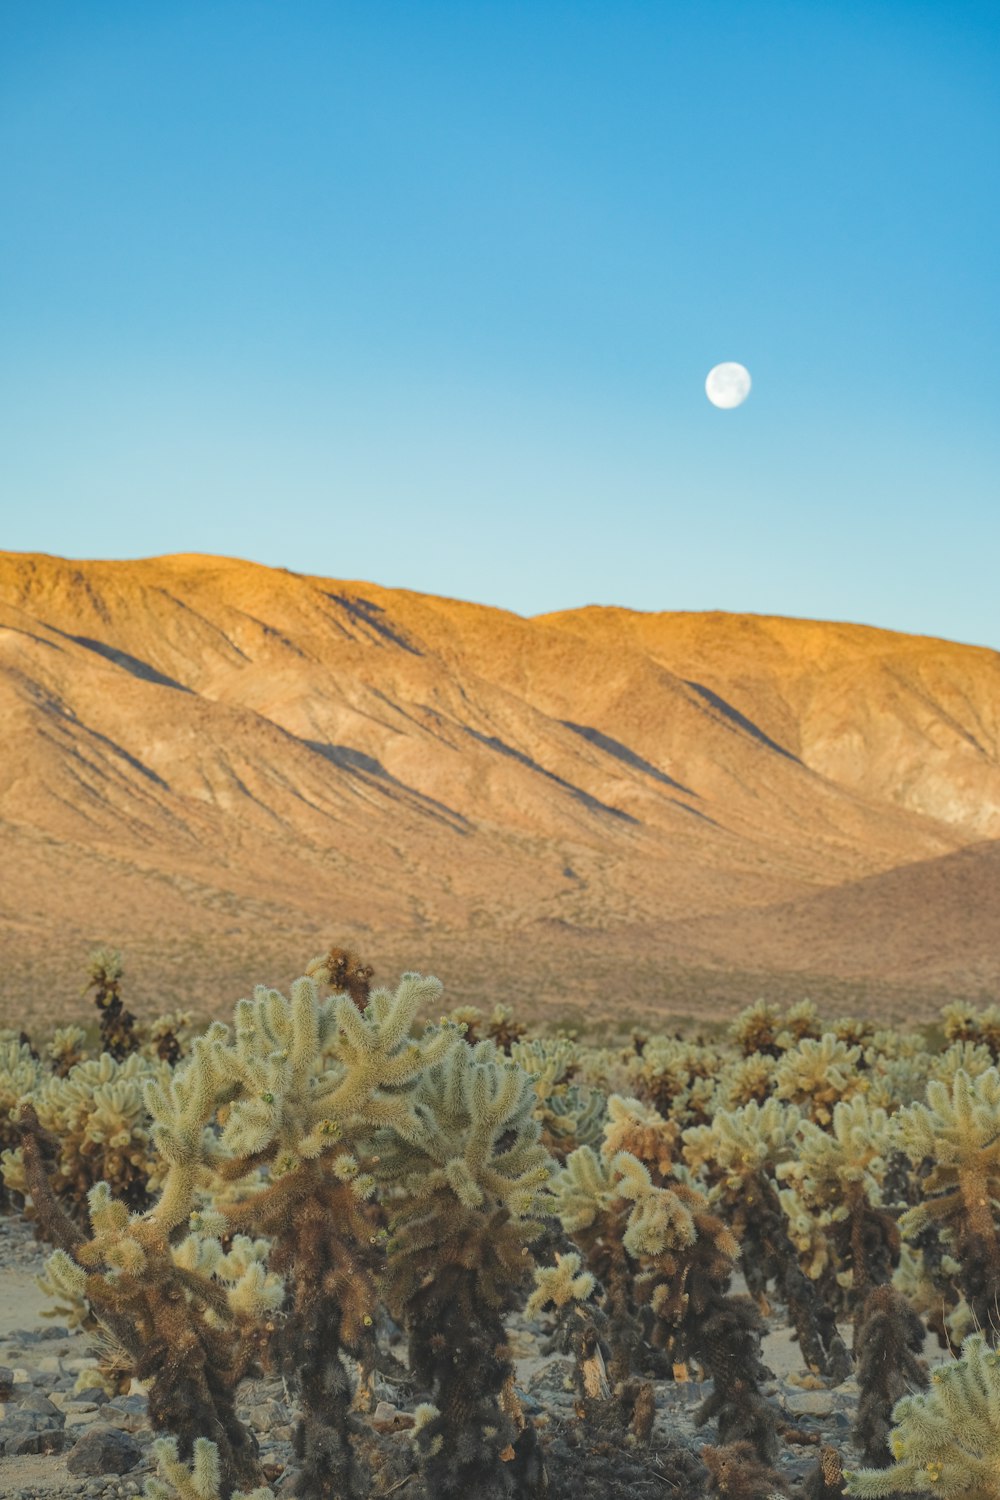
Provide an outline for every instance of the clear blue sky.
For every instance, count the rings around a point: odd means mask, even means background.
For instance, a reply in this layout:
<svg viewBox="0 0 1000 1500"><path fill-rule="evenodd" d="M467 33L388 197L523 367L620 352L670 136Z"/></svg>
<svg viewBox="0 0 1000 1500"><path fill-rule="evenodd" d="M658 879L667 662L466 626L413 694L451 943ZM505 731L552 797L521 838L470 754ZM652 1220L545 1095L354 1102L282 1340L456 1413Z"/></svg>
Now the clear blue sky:
<svg viewBox="0 0 1000 1500"><path fill-rule="evenodd" d="M201 551L503 605L525 614L597 602L647 609L717 608L851 620L1000 646L1000 5L909 0L283 0L39 0L0 6L0 546L89 558ZM746 363L755 383L745 407L719 412L704 397L707 369L725 359Z"/></svg>

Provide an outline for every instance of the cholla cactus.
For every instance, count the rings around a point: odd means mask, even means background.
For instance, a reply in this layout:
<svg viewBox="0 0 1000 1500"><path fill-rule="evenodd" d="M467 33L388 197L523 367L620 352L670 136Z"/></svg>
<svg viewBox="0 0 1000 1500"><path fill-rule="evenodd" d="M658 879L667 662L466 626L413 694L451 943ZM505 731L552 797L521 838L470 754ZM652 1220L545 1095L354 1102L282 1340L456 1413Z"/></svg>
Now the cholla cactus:
<svg viewBox="0 0 1000 1500"><path fill-rule="evenodd" d="M593 1300L599 1288L594 1276L583 1268L580 1254L574 1251L555 1255L555 1265L537 1268L535 1275L535 1288L525 1306L525 1315L532 1319L551 1307L555 1316L556 1327L551 1346L575 1355L575 1380L577 1396L577 1415L586 1418L595 1403L606 1403L613 1394L607 1374L608 1345L606 1339L607 1319Z"/></svg>
<svg viewBox="0 0 1000 1500"><path fill-rule="evenodd" d="M833 1020L823 1029L830 1032L839 1040L850 1046L858 1045L865 1049L872 1045L878 1033L873 1021L853 1016L842 1016ZM882 1036L889 1035L883 1031Z"/></svg>
<svg viewBox="0 0 1000 1500"><path fill-rule="evenodd" d="M753 1101L738 1110L718 1112L711 1126L684 1131L684 1157L708 1179L710 1203L721 1210L740 1242L741 1260L747 1284L764 1312L769 1310L765 1294L769 1282L774 1280L787 1304L805 1362L812 1371L842 1380L850 1370L850 1359L836 1329L835 1316L820 1296L815 1283L803 1273L781 1204L775 1177L786 1163L793 1161L802 1120L799 1109L770 1097L762 1106ZM804 1204L801 1212L810 1220Z"/></svg>
<svg viewBox="0 0 1000 1500"><path fill-rule="evenodd" d="M978 1010L970 1005L958 1003L946 1006L942 1012L942 1023L946 1039L951 1043L968 1042L985 1046L989 1052L994 1063L1000 1061L1000 1007L994 1004L983 1010Z"/></svg>
<svg viewBox="0 0 1000 1500"><path fill-rule="evenodd" d="M193 1012L185 1010L166 1012L157 1017L150 1025L148 1050L158 1059L173 1067L180 1060L189 1041L194 1018Z"/></svg>
<svg viewBox="0 0 1000 1500"><path fill-rule="evenodd" d="M221 1289L208 1276L174 1263L167 1236L156 1212L132 1216L123 1202L113 1199L106 1183L99 1183L89 1194L91 1233L89 1241L60 1208L46 1180L37 1116L29 1105L21 1108L24 1168L28 1185L48 1237L61 1247L47 1262L48 1275L57 1292L85 1300L131 1361L134 1376L149 1381L149 1411L154 1427L176 1433L183 1457L190 1458L195 1439L209 1434L219 1449L223 1500L239 1485L253 1485L260 1477L253 1440L235 1416L235 1388L253 1361L269 1329L232 1312ZM169 1182L159 1202L168 1198Z"/></svg>
<svg viewBox="0 0 1000 1500"><path fill-rule="evenodd" d="M921 1318L900 1292L887 1285L879 1285L871 1291L865 1303L857 1334L858 1377L861 1393L854 1429L854 1437L866 1465L884 1468L892 1462L887 1440L891 1415L897 1401L909 1391L926 1388L928 1381L926 1365L917 1357L922 1353L925 1333Z"/></svg>
<svg viewBox="0 0 1000 1500"><path fill-rule="evenodd" d="M956 1355L965 1336L975 1328L972 1313L956 1284L961 1265L941 1247L936 1226L930 1224L915 1234L911 1243L901 1243L900 1260L893 1274L893 1285L924 1320L928 1329L936 1335L940 1347Z"/></svg>
<svg viewBox="0 0 1000 1500"><path fill-rule="evenodd" d="M719 1108L734 1109L751 1102L762 1103L772 1094L775 1086L773 1060L769 1055L755 1051L749 1056L728 1064L722 1069L717 1080L716 1098Z"/></svg>
<svg viewBox="0 0 1000 1500"><path fill-rule="evenodd" d="M829 1275L844 1292L857 1320L870 1287L888 1283L899 1258L900 1238L894 1217L883 1206L882 1191L891 1139L887 1112L870 1106L864 1095L847 1101L835 1104L829 1133L807 1119L799 1125L800 1144L796 1157L777 1165L776 1176L794 1187L798 1203L807 1207L827 1236L832 1252Z"/></svg>
<svg viewBox="0 0 1000 1500"><path fill-rule="evenodd" d="M819 1125L828 1125L832 1119L833 1105L865 1089L865 1076L857 1071L861 1052L860 1046L849 1047L827 1031L819 1040L805 1038L783 1053L775 1068L775 1096L801 1106Z"/></svg>
<svg viewBox="0 0 1000 1500"><path fill-rule="evenodd" d="M708 1171L712 1183L728 1191L714 1194L728 1199L728 1195L741 1193L749 1181L761 1172L773 1173L779 1163L790 1160L794 1153L802 1117L798 1108L771 1098L762 1105L753 1100L736 1110L719 1110L710 1126L688 1128L683 1133L683 1156L692 1168Z"/></svg>
<svg viewBox="0 0 1000 1500"><path fill-rule="evenodd" d="M973 1079L961 1069L955 1075L950 1091L941 1081L933 1080L927 1086L927 1104L913 1104L893 1118L893 1133L897 1144L913 1161L934 1163L924 1183L925 1199L907 1210L900 1220L900 1231L911 1239L929 1224L939 1225L948 1238L961 1266L958 1281L979 1326L995 1332L995 1310L1000 1292L1000 1249L993 1209L1000 1195L1000 1138L996 1129L1000 1108L1000 1072L993 1068Z"/></svg>
<svg viewBox="0 0 1000 1500"><path fill-rule="evenodd" d="M776 1042L781 1026L781 1017L777 1009L761 998L739 1013L729 1027L729 1036L746 1057L759 1053L773 1057L779 1056L781 1049Z"/></svg>
<svg viewBox="0 0 1000 1500"><path fill-rule="evenodd" d="M711 1210L703 1194L676 1174L657 1185L646 1165L624 1150L610 1156L583 1148L572 1154L552 1185L563 1226L576 1240L606 1290L608 1314L614 1337L613 1362L620 1377L628 1373L629 1363L638 1363L640 1342L635 1333L636 1311L646 1309L645 1333L654 1347L664 1349L672 1360L697 1359L713 1377L714 1391L699 1413L700 1422L717 1415L722 1440L750 1439L761 1457L771 1462L776 1452L774 1417L758 1391L763 1372L759 1354L760 1318L752 1300L725 1294L739 1248L731 1232Z"/></svg>
<svg viewBox="0 0 1000 1500"><path fill-rule="evenodd" d="M958 1071L963 1071L971 1078L979 1077L990 1070L995 1064L995 1060L989 1048L974 1040L955 1041L941 1054L930 1061L932 1077L950 1088Z"/></svg>
<svg viewBox="0 0 1000 1500"><path fill-rule="evenodd" d="M525 1306L525 1315L531 1319L550 1306L558 1312L576 1302L585 1302L593 1293L596 1286L595 1278L590 1272L583 1270L580 1255L574 1251L564 1255L556 1254L554 1266L538 1267L535 1272L535 1288Z"/></svg>
<svg viewBox="0 0 1000 1500"><path fill-rule="evenodd" d="M278 1294L268 1273L252 1255L232 1286L221 1287L200 1246L192 1264L178 1263L170 1250L191 1215L200 1213L199 1194L214 1181L240 1182L266 1163L271 1180L243 1202L221 1204L222 1215L202 1214L193 1226L208 1235L247 1230L272 1238L271 1272L288 1276L290 1304L277 1345L281 1365L302 1391L303 1420L298 1440L302 1485L317 1495L358 1494L365 1485L349 1446L350 1382L340 1351L344 1349L370 1365L378 1235L365 1201L374 1185L356 1155L366 1134L387 1126L411 1134L416 1127L412 1095L420 1070L445 1054L456 1038L446 1032L415 1041L410 1030L420 1002L439 993L439 982L407 974L395 994L375 992L363 1016L346 995L319 1002L312 979L298 980L289 999L263 988L236 1007L235 1033L215 1022L174 1072L146 1085L156 1144L165 1164L160 1196L147 1214L133 1217L100 1186L90 1194L92 1237L88 1242L60 1217L50 1193L43 1214L68 1258L60 1274L78 1282L99 1317L133 1356L137 1375L151 1379L150 1410L154 1424L179 1436L181 1458L190 1459L195 1437L209 1436L218 1448L223 1493L260 1479L249 1436L235 1417L234 1388L275 1328L266 1316ZM28 1118L24 1165L32 1194L44 1200L48 1189L39 1148L37 1119Z"/></svg>
<svg viewBox="0 0 1000 1500"><path fill-rule="evenodd" d="M434 1405L414 1434L430 1491L441 1498L514 1494L513 1461L523 1466L535 1442L534 1429L527 1425L513 1394L513 1373L502 1318L517 1302L533 1266L526 1250L541 1232L542 1190L554 1167L540 1140L530 1077L486 1040L471 1048L447 1027L434 1038L447 1040L447 1056L422 1071L412 1098L418 1124L406 1134L382 1132L378 1141L381 1174L396 1188L391 1207L389 1257L383 1284L388 1308L409 1330L411 1373L433 1393Z"/></svg>
<svg viewBox="0 0 1000 1500"><path fill-rule="evenodd" d="M153 1451L157 1461L158 1473L147 1480L144 1492L145 1500L222 1500L220 1461L217 1446L203 1437L195 1441L190 1462L185 1464L179 1457L177 1443L173 1438L165 1437L154 1442ZM274 1494L270 1486L259 1486L250 1491L234 1491L230 1500L274 1500Z"/></svg>
<svg viewBox="0 0 1000 1500"><path fill-rule="evenodd" d="M940 1060L931 1058L926 1054L912 1055L904 1053L890 1055L873 1045L865 1048L863 1055L866 1069L865 1077L866 1081L865 1095L872 1106L884 1109L891 1114L903 1107L922 1098L931 1069Z"/></svg>
<svg viewBox="0 0 1000 1500"><path fill-rule="evenodd" d="M580 1145L594 1142L600 1134L606 1106L605 1096L598 1090L579 1086L569 1080L575 1069L577 1049L573 1041L564 1036L553 1040L514 1041L510 1048L510 1058L530 1076L536 1096L535 1116L541 1127L541 1142L558 1161L564 1161L568 1153Z"/></svg>
<svg viewBox="0 0 1000 1500"><path fill-rule="evenodd" d="M77 1064L65 1077L43 1074L25 1097L30 1097L42 1129L50 1134L57 1153L48 1181L58 1197L82 1211L92 1188L103 1180L133 1209L146 1207L159 1186L163 1168L155 1150L145 1096L146 1085L166 1078L166 1066L133 1054L120 1063L105 1052L101 1057ZM4 1153L4 1172L9 1184L22 1193L27 1190L19 1151Z"/></svg>
<svg viewBox="0 0 1000 1500"><path fill-rule="evenodd" d="M902 1492L932 1493L946 1500L997 1500L1000 1464L1000 1356L979 1332L964 1340L960 1359L936 1367L931 1374L931 1387L925 1394L906 1395L896 1403L892 1415L895 1425L888 1442L895 1461L894 1467L845 1471L848 1495L869 1499Z"/></svg>
<svg viewBox="0 0 1000 1500"><path fill-rule="evenodd" d="M311 961L306 970L306 975L328 985L334 991L348 994L358 1009L363 1011L367 1005L371 994L371 981L375 971L350 951L334 945L326 954Z"/></svg>
<svg viewBox="0 0 1000 1500"><path fill-rule="evenodd" d="M15 1032L6 1031L0 1034L0 1208L10 1200L11 1194L23 1195L25 1187L16 1148L19 1135L15 1121L17 1110L22 1099L32 1095L42 1075L41 1063Z"/></svg>
<svg viewBox="0 0 1000 1500"><path fill-rule="evenodd" d="M298 1482L301 1493L322 1497L368 1494L368 1482L351 1439L359 1429L351 1407L370 1405L382 1237L369 1201L376 1183L361 1161L374 1131L389 1130L409 1139L418 1128L417 1092L422 1073L459 1044L455 1029L429 1030L417 1041L411 1031L421 1004L439 997L439 980L406 973L396 991L374 990L362 1014L349 992L321 1001L309 976L293 984L290 999L263 987L236 1008L234 1042L220 1040L203 1066L217 1071L226 1103L221 1145L235 1155L240 1166L224 1168L229 1178L263 1160L270 1163L271 1183L244 1203L224 1209L229 1226L268 1236L273 1242L270 1264L289 1281L290 1305L276 1341L278 1363L301 1399L302 1417L295 1444L302 1464ZM359 1361L360 1383L354 1392L344 1353Z"/></svg>
<svg viewBox="0 0 1000 1500"><path fill-rule="evenodd" d="M516 1019L512 1007L498 1002L485 1026L485 1038L491 1040L500 1050L509 1054L513 1045L526 1036L527 1028L525 1024Z"/></svg>
<svg viewBox="0 0 1000 1500"><path fill-rule="evenodd" d="M821 1026L813 1003L807 999L792 1006L783 1017L778 1009L764 1000L760 999L740 1013L729 1026L729 1035L746 1057L759 1053L776 1058L805 1038L815 1038L820 1035Z"/></svg>
<svg viewBox="0 0 1000 1500"><path fill-rule="evenodd" d="M72 1068L85 1060L85 1052L86 1034L83 1028L73 1025L56 1029L44 1052L58 1077L66 1077Z"/></svg>
<svg viewBox="0 0 1000 1500"><path fill-rule="evenodd" d="M683 1124L696 1124L710 1115L720 1061L715 1049L695 1043L654 1036L648 1040L640 1056L630 1058L628 1063L629 1091L651 1105L665 1118L671 1118Z"/></svg>
<svg viewBox="0 0 1000 1500"><path fill-rule="evenodd" d="M710 1474L710 1488L706 1493L713 1497L723 1497L727 1500L785 1500L790 1493L784 1481L771 1465L762 1461L756 1453L752 1444L744 1440L717 1447L706 1444L701 1451L701 1458Z"/></svg>
<svg viewBox="0 0 1000 1500"><path fill-rule="evenodd" d="M607 1120L604 1125L602 1156L611 1161L623 1150L646 1165L654 1181L661 1185L675 1173L681 1131L676 1122L666 1121L656 1109L643 1105L639 1100L613 1095L607 1100Z"/></svg>
<svg viewBox="0 0 1000 1500"><path fill-rule="evenodd" d="M121 981L124 973L120 951L109 948L98 948L91 953L88 963L88 980L82 993L94 990L95 1003L101 1012L100 1028L102 1049L117 1061L121 1061L138 1048L139 1040L135 1030L135 1017L124 1005L121 996Z"/></svg>

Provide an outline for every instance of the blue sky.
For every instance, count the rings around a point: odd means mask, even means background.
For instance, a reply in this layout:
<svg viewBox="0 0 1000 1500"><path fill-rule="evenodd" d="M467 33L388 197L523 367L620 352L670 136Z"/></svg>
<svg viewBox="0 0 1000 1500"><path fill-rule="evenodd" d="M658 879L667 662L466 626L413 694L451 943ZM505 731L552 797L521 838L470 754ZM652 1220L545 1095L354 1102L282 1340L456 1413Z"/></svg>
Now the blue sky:
<svg viewBox="0 0 1000 1500"><path fill-rule="evenodd" d="M0 14L0 546L89 558L201 551L498 604L525 614L598 602L648 609L713 608L853 620L1000 647L1000 423L997 388L1000 287L1000 8L993 4L818 0L415 0L169 0L8 3ZM719 412L704 397L707 369L725 359L746 363L755 383L745 407Z"/></svg>

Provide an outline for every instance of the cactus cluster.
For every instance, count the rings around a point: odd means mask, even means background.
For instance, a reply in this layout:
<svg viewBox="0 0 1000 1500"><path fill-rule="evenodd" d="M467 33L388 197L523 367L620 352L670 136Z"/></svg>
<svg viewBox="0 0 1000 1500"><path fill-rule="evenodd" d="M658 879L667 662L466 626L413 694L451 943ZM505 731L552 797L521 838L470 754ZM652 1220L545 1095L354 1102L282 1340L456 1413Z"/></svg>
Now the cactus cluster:
<svg viewBox="0 0 1000 1500"><path fill-rule="evenodd" d="M374 987L371 967L336 946L312 962L287 994L262 986L199 1034L184 1014L142 1026L125 1010L121 958L109 950L92 957L90 980L103 1022L96 1052L82 1027L66 1026L38 1043L0 1033L0 1157L5 1197L53 1247L43 1282L67 1320L104 1330L106 1357L93 1379L116 1391L134 1377L145 1382L158 1441L148 1500L262 1500L269 1494L253 1433L238 1415L240 1381L266 1371L281 1377L296 1408L294 1464L281 1493L344 1500L408 1491L416 1499L645 1495L645 1475L666 1464L682 1497L716 1494L752 1500L788 1492L778 1472L784 1418L770 1399L760 1345L765 1318L792 1326L808 1379L834 1385L854 1374L860 1398L849 1449L824 1448L802 1495L857 1493L997 1494L996 1306L1000 1303L1000 1079L996 1014L951 1006L944 1016L944 1048L849 1017L824 1021L808 1001L783 1012L760 1000L714 1040L633 1032L622 1045L587 1046L572 1034L533 1035L502 1001L488 1017L465 1007L440 1016L441 983L410 972L393 990ZM529 1318L571 1363L573 1422L549 1423L520 1388L510 1324ZM704 1380L696 1422L707 1430L700 1459L665 1437L658 1397L665 1381ZM409 1407L399 1432L375 1418L385 1380ZM921 1355L928 1328L955 1359L929 1373Z"/></svg>

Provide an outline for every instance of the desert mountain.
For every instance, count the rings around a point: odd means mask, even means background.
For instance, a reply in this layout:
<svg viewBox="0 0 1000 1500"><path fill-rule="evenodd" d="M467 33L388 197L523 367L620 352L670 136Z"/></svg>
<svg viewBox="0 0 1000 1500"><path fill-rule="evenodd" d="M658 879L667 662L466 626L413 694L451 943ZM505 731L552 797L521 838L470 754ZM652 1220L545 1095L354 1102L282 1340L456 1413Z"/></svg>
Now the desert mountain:
<svg viewBox="0 0 1000 1500"><path fill-rule="evenodd" d="M0 554L0 783L2 1006L7 1023L33 1004L65 1015L74 1005L86 951L99 941L125 948L132 1002L146 1010L182 1002L222 1012L255 980L282 984L330 940L348 941L389 981L404 966L439 972L453 1000L598 1011L727 1012L763 993L891 1012L926 1008L948 994L984 996L1000 981L1000 655L993 651L849 625L720 614L646 614L596 607L528 619L472 604L198 555L129 562L76 562L40 555Z"/></svg>

